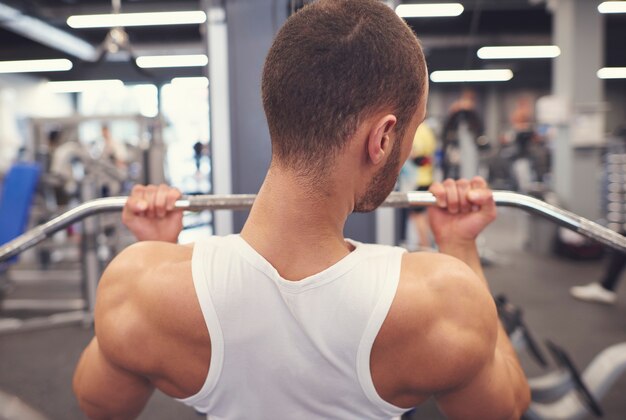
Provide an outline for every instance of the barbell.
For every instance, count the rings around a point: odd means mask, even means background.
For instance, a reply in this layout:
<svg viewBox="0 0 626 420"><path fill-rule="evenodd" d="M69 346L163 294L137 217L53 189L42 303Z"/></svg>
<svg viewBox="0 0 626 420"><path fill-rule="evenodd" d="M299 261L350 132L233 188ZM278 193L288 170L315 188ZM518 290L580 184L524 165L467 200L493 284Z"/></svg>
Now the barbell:
<svg viewBox="0 0 626 420"><path fill-rule="evenodd" d="M507 191L494 191L494 200L497 206L514 207L543 217L559 225L572 230L582 235L600 242L619 251L626 253L626 237L596 223L575 214L526 195ZM88 201L66 212L44 224L35 227L0 247L0 262L17 255L41 242L68 226L93 215L106 212L113 212L122 210L128 197L110 197ZM186 196L175 203L175 208L190 211L215 210L247 210L253 205L256 195L248 195L208 195ZM435 197L429 192L416 191L403 193L399 192L392 192L381 206L394 208L431 206L436 203Z"/></svg>

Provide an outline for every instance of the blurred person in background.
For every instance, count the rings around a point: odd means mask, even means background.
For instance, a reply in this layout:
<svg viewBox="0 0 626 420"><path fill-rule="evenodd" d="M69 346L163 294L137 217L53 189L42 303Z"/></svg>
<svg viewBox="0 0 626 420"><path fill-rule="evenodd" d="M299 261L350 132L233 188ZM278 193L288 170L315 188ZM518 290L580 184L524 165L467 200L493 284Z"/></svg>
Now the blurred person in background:
<svg viewBox="0 0 626 420"><path fill-rule="evenodd" d="M512 129L512 136L515 153L512 160L512 169L517 191L525 193L529 191L532 180L532 175L530 159L530 146L535 135L532 123L532 114L530 102L525 98L520 98L517 102L516 106L510 116L510 121Z"/></svg>
<svg viewBox="0 0 626 420"><path fill-rule="evenodd" d="M113 165L110 169L104 171L105 176L100 180L101 186L101 196L106 197L121 193L123 186L123 180L128 177L128 152L125 144L119 141L113 137L110 128L106 123L101 126L101 135L103 143L103 147L101 157L102 163Z"/></svg>
<svg viewBox="0 0 626 420"><path fill-rule="evenodd" d="M55 194L58 200L57 204L63 206L67 205L72 197L79 197L80 193L80 184L83 180L86 169L85 167L91 159L87 150L80 142L75 139L67 138L62 131L56 130L52 130L48 135L49 166L48 168L49 178L53 178L58 186L55 190Z"/></svg>
<svg viewBox="0 0 626 420"><path fill-rule="evenodd" d="M106 123L101 126L101 132L103 143L102 157L106 159L111 163L122 169L126 168L128 161L128 154L125 145L113 138L110 128Z"/></svg>
<svg viewBox="0 0 626 420"><path fill-rule="evenodd" d="M534 120L534 107L532 99L528 96L523 96L517 99L514 109L509 115L510 129L500 137L498 146L495 152L489 160L489 179L491 184L500 188L515 190L524 193L532 192L536 183L542 183L550 170L550 152L545 143L545 138L536 132Z"/></svg>
<svg viewBox="0 0 626 420"><path fill-rule="evenodd" d="M415 135L407 164L412 166L410 173L414 174L413 183L413 189L419 191L427 191L434 181L435 154L437 147L437 143L435 135L428 123L424 122L418 128ZM416 230L418 237L418 244L420 248L431 248L431 235L428 218L425 207L414 207L407 210L409 214L408 218L413 226Z"/></svg>
<svg viewBox="0 0 626 420"><path fill-rule="evenodd" d="M621 275L626 265L626 254L620 252L616 250L611 250L611 255L601 282L595 282L582 286L575 286L570 289L571 295L575 298L584 301L601 303L610 305L616 302L617 296L615 291L621 279ZM626 236L626 231L622 231L621 234Z"/></svg>
<svg viewBox="0 0 626 420"><path fill-rule="evenodd" d="M193 144L193 148L194 156L194 160L197 174L201 173L201 169L203 157L209 156L209 151L208 144L204 143L200 140L199 140Z"/></svg>
<svg viewBox="0 0 626 420"><path fill-rule="evenodd" d="M442 161L443 179L449 178L456 179L461 178L461 128L463 124L466 124L468 132L473 138L473 142L478 146L477 140L483 136L484 128L481 118L477 112L476 93L470 89L464 89L461 94L460 98L450 106L448 116L445 121L443 126L442 137L443 147L442 152Z"/></svg>

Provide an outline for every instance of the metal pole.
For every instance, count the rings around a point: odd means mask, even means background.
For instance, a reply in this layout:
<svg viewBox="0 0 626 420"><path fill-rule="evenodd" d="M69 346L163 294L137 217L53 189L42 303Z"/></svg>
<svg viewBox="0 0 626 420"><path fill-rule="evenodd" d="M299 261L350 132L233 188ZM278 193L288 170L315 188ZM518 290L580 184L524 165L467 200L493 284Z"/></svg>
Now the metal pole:
<svg viewBox="0 0 626 420"><path fill-rule="evenodd" d="M626 237L587 219L534 198L516 193L504 191L494 191L494 199L497 206L515 207L542 217L620 251L626 253ZM43 225L38 226L0 247L0 262L36 245L65 227L85 218L98 213L120 211L126 203L127 197L112 197L89 201L63 214ZM176 208L189 211L214 210L224 209L241 210L249 209L252 205L256 195L201 195L185 197L176 203ZM406 193L394 192L383 203L382 207L409 207L430 206L436 203L434 196L428 192L410 192Z"/></svg>
<svg viewBox="0 0 626 420"><path fill-rule="evenodd" d="M84 313L88 317L92 317L95 309L97 285L101 275L101 270L97 252L98 221L94 218L84 218L82 226L81 245L83 280L83 296L88 310ZM82 192L81 196L85 198L92 198L96 196L95 186L101 184L96 180L96 175L90 175L82 181ZM85 319L84 323L89 324L92 319Z"/></svg>

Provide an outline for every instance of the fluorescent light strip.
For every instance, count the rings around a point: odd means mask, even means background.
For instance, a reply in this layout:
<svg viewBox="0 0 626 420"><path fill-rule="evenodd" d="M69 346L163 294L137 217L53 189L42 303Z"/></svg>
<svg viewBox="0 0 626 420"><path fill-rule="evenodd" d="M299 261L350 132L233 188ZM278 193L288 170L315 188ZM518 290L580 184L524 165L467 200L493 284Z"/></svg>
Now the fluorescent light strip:
<svg viewBox="0 0 626 420"><path fill-rule="evenodd" d="M451 82L489 82L508 81L513 78L513 72L509 69L492 69L490 70L457 70L435 71L431 73L430 78L432 82L440 83Z"/></svg>
<svg viewBox="0 0 626 420"><path fill-rule="evenodd" d="M68 71L73 68L73 63L67 59L46 59L44 60L33 60L11 61L6 61L0 62L0 73L20 73L43 72L49 72Z"/></svg>
<svg viewBox="0 0 626 420"><path fill-rule="evenodd" d="M110 80L96 80L74 81L65 81L47 82L46 87L56 93L70 93L81 92L93 89L113 89L125 86L121 80L112 79Z"/></svg>
<svg viewBox="0 0 626 420"><path fill-rule="evenodd" d="M176 12L131 13L87 15L80 15L70 16L67 20L67 24L74 29L87 28L102 28L122 26L122 27L141 26L180 25L189 24L200 24L206 22L207 18L206 13L202 11L180 11Z"/></svg>
<svg viewBox="0 0 626 420"><path fill-rule="evenodd" d="M559 46L549 45L541 45L539 46L495 46L483 47L478 50L477 55L480 59L518 59L541 58L553 58L558 57L561 53Z"/></svg>
<svg viewBox="0 0 626 420"><path fill-rule="evenodd" d="M626 1L605 1L598 6L598 11L603 14L622 13L626 13Z"/></svg>
<svg viewBox="0 0 626 420"><path fill-rule="evenodd" d="M464 9L463 5L459 3L432 3L430 4L402 4L397 6L395 10L400 17L407 18L430 17L451 17L458 16L463 13Z"/></svg>
<svg viewBox="0 0 626 420"><path fill-rule="evenodd" d="M209 85L209 81L207 77L180 77L172 79L171 83L176 86L196 88L207 88Z"/></svg>
<svg viewBox="0 0 626 420"><path fill-rule="evenodd" d="M607 67L600 69L597 73L598 78L603 79L626 79L626 67Z"/></svg>
<svg viewBox="0 0 626 420"><path fill-rule="evenodd" d="M138 66L141 68L160 68L183 67L202 67L208 65L208 56L200 54L198 55L177 55L155 56L139 56L136 61Z"/></svg>

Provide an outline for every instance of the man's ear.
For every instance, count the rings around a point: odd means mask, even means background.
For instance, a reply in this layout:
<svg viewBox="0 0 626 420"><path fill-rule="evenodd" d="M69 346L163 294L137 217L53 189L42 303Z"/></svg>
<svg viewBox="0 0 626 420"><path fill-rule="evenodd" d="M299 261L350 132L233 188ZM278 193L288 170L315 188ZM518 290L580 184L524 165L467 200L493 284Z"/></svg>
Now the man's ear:
<svg viewBox="0 0 626 420"><path fill-rule="evenodd" d="M397 123L396 115L388 114L376 120L371 129L368 136L368 157L375 166L384 160L391 150L392 146L391 134Z"/></svg>

